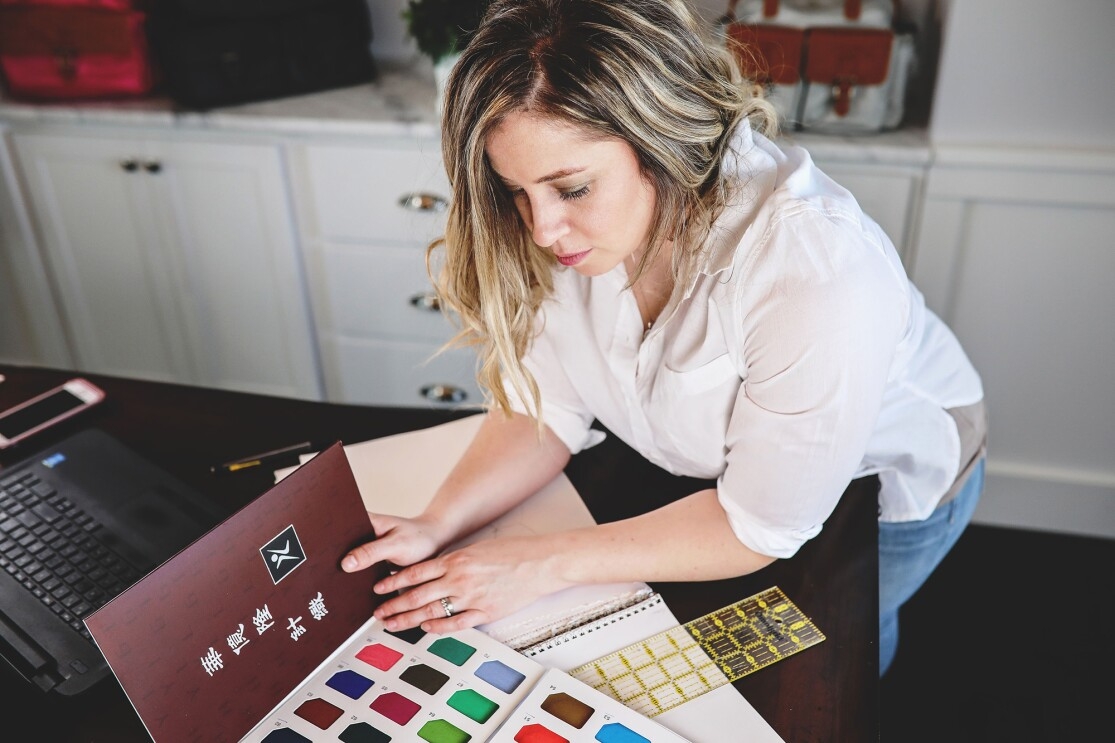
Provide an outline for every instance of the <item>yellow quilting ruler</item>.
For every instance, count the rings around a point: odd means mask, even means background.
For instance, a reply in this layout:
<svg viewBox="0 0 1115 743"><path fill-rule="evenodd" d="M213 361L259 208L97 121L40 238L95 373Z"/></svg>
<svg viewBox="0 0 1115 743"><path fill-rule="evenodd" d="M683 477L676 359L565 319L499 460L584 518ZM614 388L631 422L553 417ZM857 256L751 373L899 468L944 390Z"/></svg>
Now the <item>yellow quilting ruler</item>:
<svg viewBox="0 0 1115 743"><path fill-rule="evenodd" d="M648 717L652 717L818 643L826 638L805 615L776 586L762 592L571 670L571 675Z"/></svg>

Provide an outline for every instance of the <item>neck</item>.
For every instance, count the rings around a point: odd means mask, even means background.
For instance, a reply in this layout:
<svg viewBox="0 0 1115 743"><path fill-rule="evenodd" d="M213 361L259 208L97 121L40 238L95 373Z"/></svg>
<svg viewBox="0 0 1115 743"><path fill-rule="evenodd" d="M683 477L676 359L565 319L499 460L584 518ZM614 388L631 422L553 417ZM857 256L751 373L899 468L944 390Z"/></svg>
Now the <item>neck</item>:
<svg viewBox="0 0 1115 743"><path fill-rule="evenodd" d="M674 285L674 280L671 262L672 244L667 243L646 267L644 271L632 285L632 290L642 317L644 328L649 329L654 323L669 301ZM629 277L634 274L642 255L632 255L625 260Z"/></svg>

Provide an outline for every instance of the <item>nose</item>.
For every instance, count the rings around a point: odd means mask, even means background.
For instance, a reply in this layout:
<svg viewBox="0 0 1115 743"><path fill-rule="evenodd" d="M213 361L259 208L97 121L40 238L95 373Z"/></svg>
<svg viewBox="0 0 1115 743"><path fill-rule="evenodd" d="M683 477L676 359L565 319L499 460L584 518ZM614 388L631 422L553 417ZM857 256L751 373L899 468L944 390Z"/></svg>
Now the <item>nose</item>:
<svg viewBox="0 0 1115 743"><path fill-rule="evenodd" d="M557 203L542 203L532 202L530 219L531 221L530 228L534 242L540 247L549 248L569 232L569 227L561 203L553 200Z"/></svg>

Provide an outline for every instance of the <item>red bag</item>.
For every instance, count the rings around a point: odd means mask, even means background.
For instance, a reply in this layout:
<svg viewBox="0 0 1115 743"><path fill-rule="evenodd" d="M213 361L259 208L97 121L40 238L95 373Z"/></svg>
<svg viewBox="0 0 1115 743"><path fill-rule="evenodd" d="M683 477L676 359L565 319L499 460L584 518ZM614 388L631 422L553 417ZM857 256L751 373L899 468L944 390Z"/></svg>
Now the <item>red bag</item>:
<svg viewBox="0 0 1115 743"><path fill-rule="evenodd" d="M805 66L805 77L809 82L831 87L833 110L837 116L845 116L849 113L853 87L859 85L878 86L887 82L895 35L890 29L862 29L846 27L822 28L809 29L808 53Z"/></svg>
<svg viewBox="0 0 1115 743"><path fill-rule="evenodd" d="M730 46L746 79L762 84L794 85L799 82L801 75L800 67L806 32L802 29L771 24L766 25L758 24L732 23L727 29Z"/></svg>
<svg viewBox="0 0 1115 743"><path fill-rule="evenodd" d="M146 30L147 14L137 0L0 0L0 69L11 97L52 100L142 96L154 90L156 78L148 48Z"/></svg>

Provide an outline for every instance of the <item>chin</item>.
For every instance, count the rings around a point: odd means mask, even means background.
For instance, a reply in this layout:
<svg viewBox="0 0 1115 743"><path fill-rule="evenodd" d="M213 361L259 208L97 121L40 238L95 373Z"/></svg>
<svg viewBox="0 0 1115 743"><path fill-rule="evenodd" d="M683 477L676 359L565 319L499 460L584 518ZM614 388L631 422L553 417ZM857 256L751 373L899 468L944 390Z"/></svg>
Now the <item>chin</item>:
<svg viewBox="0 0 1115 743"><path fill-rule="evenodd" d="M585 277L596 277L607 273L609 269L602 269L595 265L588 265L581 264L567 268Z"/></svg>

